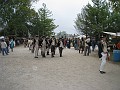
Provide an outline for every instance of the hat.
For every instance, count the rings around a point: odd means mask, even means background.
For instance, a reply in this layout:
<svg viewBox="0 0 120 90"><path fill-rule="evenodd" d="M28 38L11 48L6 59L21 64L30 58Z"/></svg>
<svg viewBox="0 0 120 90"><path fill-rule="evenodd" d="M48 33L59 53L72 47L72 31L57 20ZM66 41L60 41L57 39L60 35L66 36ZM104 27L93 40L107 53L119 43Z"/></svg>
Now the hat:
<svg viewBox="0 0 120 90"><path fill-rule="evenodd" d="M55 37L53 34L52 37Z"/></svg>
<svg viewBox="0 0 120 90"><path fill-rule="evenodd" d="M103 36L100 36L100 38L103 38Z"/></svg>
<svg viewBox="0 0 120 90"><path fill-rule="evenodd" d="M45 38L44 34L42 37L43 38Z"/></svg>
<svg viewBox="0 0 120 90"><path fill-rule="evenodd" d="M38 37L38 35L35 36Z"/></svg>
<svg viewBox="0 0 120 90"><path fill-rule="evenodd" d="M46 38L49 38L49 36L46 36Z"/></svg>

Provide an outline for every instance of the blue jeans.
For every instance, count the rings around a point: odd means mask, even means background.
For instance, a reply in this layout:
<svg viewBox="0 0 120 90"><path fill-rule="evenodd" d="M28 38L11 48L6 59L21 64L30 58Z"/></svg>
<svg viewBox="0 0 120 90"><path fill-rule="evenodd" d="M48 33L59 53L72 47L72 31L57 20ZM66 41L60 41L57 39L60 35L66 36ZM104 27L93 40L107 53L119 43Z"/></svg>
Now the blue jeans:
<svg viewBox="0 0 120 90"><path fill-rule="evenodd" d="M9 53L9 49L8 45L6 49L7 53Z"/></svg>
<svg viewBox="0 0 120 90"><path fill-rule="evenodd" d="M8 55L7 50L6 48L2 48L2 53L4 56L4 51L6 55Z"/></svg>

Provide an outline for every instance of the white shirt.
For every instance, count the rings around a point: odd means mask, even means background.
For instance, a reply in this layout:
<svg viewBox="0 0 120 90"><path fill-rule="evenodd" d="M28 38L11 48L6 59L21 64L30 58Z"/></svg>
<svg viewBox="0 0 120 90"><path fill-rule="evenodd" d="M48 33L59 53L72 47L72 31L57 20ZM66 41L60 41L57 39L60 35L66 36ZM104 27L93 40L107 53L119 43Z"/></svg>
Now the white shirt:
<svg viewBox="0 0 120 90"><path fill-rule="evenodd" d="M55 45L55 40L53 38L52 43L52 45Z"/></svg>
<svg viewBox="0 0 120 90"><path fill-rule="evenodd" d="M85 46L89 46L90 45L86 44L90 42L90 38L89 38L85 40Z"/></svg>
<svg viewBox="0 0 120 90"><path fill-rule="evenodd" d="M60 46L58 46L64 48L63 43L64 42L60 41Z"/></svg>
<svg viewBox="0 0 120 90"><path fill-rule="evenodd" d="M6 48L7 46L6 42L1 42L1 48Z"/></svg>

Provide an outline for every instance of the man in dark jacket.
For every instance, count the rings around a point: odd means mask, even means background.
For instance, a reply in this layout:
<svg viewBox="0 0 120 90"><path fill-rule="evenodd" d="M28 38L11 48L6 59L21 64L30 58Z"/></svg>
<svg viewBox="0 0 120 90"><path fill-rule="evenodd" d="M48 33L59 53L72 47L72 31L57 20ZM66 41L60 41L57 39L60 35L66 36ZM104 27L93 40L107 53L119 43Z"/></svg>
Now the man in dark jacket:
<svg viewBox="0 0 120 90"><path fill-rule="evenodd" d="M63 42L65 41L61 38L60 38L58 42L59 51L60 55L60 57L62 57L62 53L64 46Z"/></svg>
<svg viewBox="0 0 120 90"><path fill-rule="evenodd" d="M51 49L51 57L54 57L55 53L56 40L54 36L53 36L50 41Z"/></svg>
<svg viewBox="0 0 120 90"><path fill-rule="evenodd" d="M100 60L101 60L102 54L101 53L103 52L102 43L100 39L98 42L98 55ZM101 38L102 38L102 37L101 36Z"/></svg>

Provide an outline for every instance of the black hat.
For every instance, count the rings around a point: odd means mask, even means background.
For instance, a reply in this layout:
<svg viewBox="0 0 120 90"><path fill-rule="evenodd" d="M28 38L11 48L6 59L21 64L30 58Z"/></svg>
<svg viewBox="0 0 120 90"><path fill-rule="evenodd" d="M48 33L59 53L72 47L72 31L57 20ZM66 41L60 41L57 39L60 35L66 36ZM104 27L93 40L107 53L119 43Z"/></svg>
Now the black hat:
<svg viewBox="0 0 120 90"><path fill-rule="evenodd" d="M52 37L55 37L53 34Z"/></svg>
<svg viewBox="0 0 120 90"><path fill-rule="evenodd" d="M38 37L38 35L35 36Z"/></svg>

